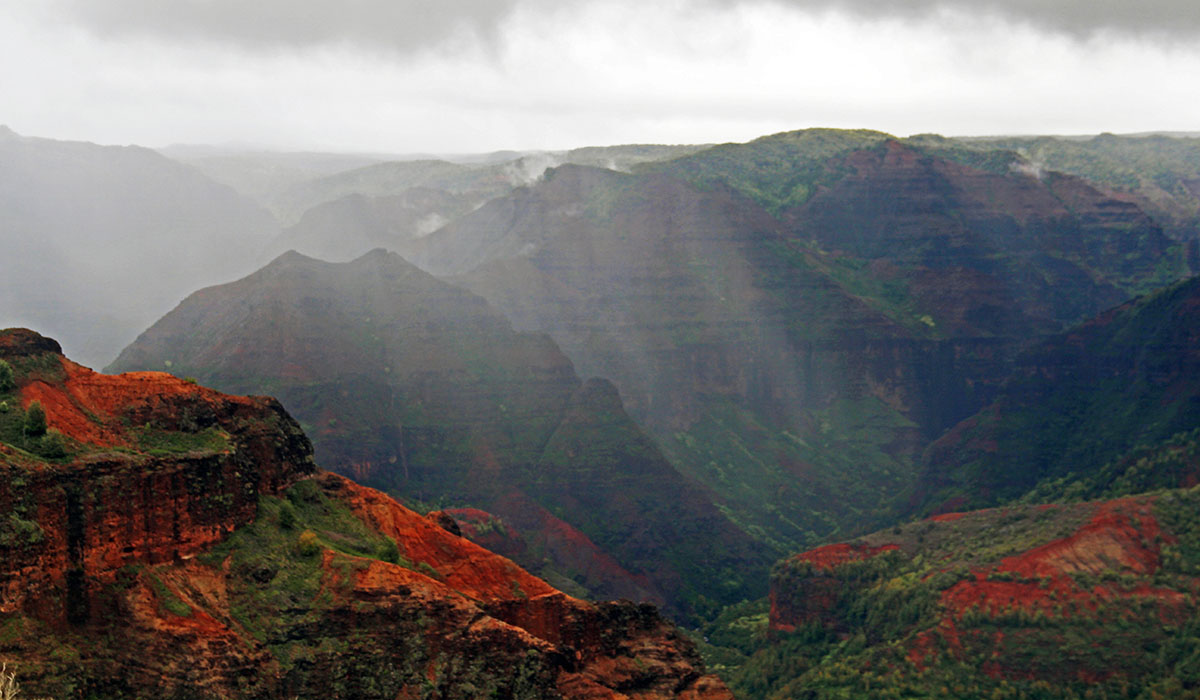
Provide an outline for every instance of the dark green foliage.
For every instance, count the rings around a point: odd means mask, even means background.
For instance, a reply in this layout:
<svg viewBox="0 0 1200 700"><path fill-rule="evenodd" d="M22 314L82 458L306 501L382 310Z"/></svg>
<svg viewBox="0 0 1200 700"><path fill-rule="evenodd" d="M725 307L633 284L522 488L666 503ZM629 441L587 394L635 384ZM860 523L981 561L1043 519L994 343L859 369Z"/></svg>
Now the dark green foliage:
<svg viewBox="0 0 1200 700"><path fill-rule="evenodd" d="M36 438L45 435L47 430L47 425L45 412L40 402L35 400L29 404L26 410L25 420L23 429L26 436Z"/></svg>
<svg viewBox="0 0 1200 700"><path fill-rule="evenodd" d="M1192 666L1200 656L1200 615L1194 597L1200 569L1200 488L1162 492L1154 499L1154 513L1164 530L1162 568L1151 576L1135 576L1118 567L1093 575L1077 575L1073 590L1051 613L1019 606L951 612L940 602L944 591L985 571L987 581L1044 591L1052 582L991 568L1001 561L1076 531L1099 507L1094 503L1046 508L1018 507L969 513L955 520L914 522L868 537L859 544L899 543L906 553L892 552L825 570L795 558L778 564L772 576L777 605L805 604L804 591L835 591L837 598L827 617L749 645L732 633L734 623L746 614L745 607L730 609L703 632L713 644L701 647L741 699L754 700L805 698L1114 698L1191 697L1200 690L1200 675ZM790 589L802 597L793 602L785 598ZM1182 603L1168 602L1183 593Z"/></svg>
<svg viewBox="0 0 1200 700"><path fill-rule="evenodd" d="M377 555L382 560L391 563L398 563L401 559L400 551L395 541L389 537L385 537L379 548ZM425 562L420 562L419 567L422 565L429 567Z"/></svg>
<svg viewBox="0 0 1200 700"><path fill-rule="evenodd" d="M50 430L43 434L32 451L45 458L50 459L59 459L67 456L67 450L62 434L54 430Z"/></svg>
<svg viewBox="0 0 1200 700"><path fill-rule="evenodd" d="M38 544L44 540L44 532L39 524L35 520L27 519L16 512L11 512L5 516L0 516L0 547L9 548L19 548Z"/></svg>
<svg viewBox="0 0 1200 700"><path fill-rule="evenodd" d="M1093 471L1072 472L1065 475L1044 480L1020 499L1027 503L1042 503L1116 498L1166 488L1176 488L1200 480L1200 428L1178 433L1159 443L1139 446Z"/></svg>
<svg viewBox="0 0 1200 700"><path fill-rule="evenodd" d="M15 386L15 381L12 367L7 361L0 359L0 394L11 391Z"/></svg>
<svg viewBox="0 0 1200 700"><path fill-rule="evenodd" d="M1200 577L1200 486L1187 490L1165 492L1155 500L1155 514L1163 528L1175 535L1177 541L1163 546L1162 565L1166 573L1188 576Z"/></svg>

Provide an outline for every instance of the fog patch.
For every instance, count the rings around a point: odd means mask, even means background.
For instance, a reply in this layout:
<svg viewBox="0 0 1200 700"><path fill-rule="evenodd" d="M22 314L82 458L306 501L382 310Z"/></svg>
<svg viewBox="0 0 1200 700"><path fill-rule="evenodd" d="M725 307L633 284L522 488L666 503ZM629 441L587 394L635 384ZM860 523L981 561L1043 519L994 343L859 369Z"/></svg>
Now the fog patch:
<svg viewBox="0 0 1200 700"><path fill-rule="evenodd" d="M548 169L561 165L565 162L560 155L545 153L526 156L511 162L504 167L504 175L514 187L526 186L534 184L542 179Z"/></svg>
<svg viewBox="0 0 1200 700"><path fill-rule="evenodd" d="M414 237L420 238L427 236L448 223L448 219L435 212L433 212L418 220L415 225L414 230Z"/></svg>
<svg viewBox="0 0 1200 700"><path fill-rule="evenodd" d="M1039 180L1043 179L1046 171L1044 167L1041 163L1030 161L1015 161L1009 165L1010 172L1035 178Z"/></svg>

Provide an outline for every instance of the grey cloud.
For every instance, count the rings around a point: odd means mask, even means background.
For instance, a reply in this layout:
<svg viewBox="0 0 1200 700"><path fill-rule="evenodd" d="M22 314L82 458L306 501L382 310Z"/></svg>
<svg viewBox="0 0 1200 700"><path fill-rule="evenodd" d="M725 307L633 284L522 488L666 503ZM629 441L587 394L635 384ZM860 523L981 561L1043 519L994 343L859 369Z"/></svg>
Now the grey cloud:
<svg viewBox="0 0 1200 700"><path fill-rule="evenodd" d="M234 44L249 48L287 48L348 42L405 52L435 46L464 33L472 38L488 38L522 0L97 0L56 0L58 7L89 30L100 35L143 35L178 40L195 40Z"/></svg>
<svg viewBox="0 0 1200 700"><path fill-rule="evenodd" d="M946 10L1001 17L1009 20L1028 24L1042 30L1083 38L1105 31L1134 36L1150 35L1184 37L1200 34L1200 4L1193 0L773 0L777 4L794 8L842 11L870 17L927 17ZM732 5L740 4L743 0L700 0L704 2Z"/></svg>
<svg viewBox="0 0 1200 700"><path fill-rule="evenodd" d="M117 35L142 34L174 40L197 40L230 43L250 48L302 47L346 42L407 53L440 45L455 37L489 40L495 37L500 24L520 6L536 6L540 12L567 10L572 4L536 0L52 0L72 18L95 33ZM765 3L809 11L841 11L864 17L926 18L945 10L1000 17L1083 39L1106 29L1125 35L1191 38L1200 35L1200 4L1194 0L684 0L691 11ZM580 0L599 3L623 0Z"/></svg>

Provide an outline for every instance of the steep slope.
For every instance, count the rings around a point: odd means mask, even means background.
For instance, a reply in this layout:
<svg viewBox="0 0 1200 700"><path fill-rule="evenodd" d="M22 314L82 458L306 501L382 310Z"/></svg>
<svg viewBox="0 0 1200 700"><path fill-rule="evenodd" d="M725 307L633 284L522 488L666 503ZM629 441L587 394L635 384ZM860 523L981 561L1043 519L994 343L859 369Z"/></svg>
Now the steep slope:
<svg viewBox="0 0 1200 700"><path fill-rule="evenodd" d="M6 245L0 260L0 326L32 325L58 336L83 363L97 367L111 360L139 332L191 290L252 271L260 249L278 229L267 212L196 171L141 147L111 147L22 137L0 127L0 238Z"/></svg>
<svg viewBox="0 0 1200 700"><path fill-rule="evenodd" d="M61 357L56 343L26 330L0 332L5 431L0 440L0 551L0 653L30 695L126 697L271 698L324 695L364 698L732 698L719 680L704 675L694 650L652 607L626 603L589 604L562 594L508 561L468 542L377 492L315 468L309 443L276 401L267 398L226 396L160 372L100 376ZM44 422L63 449L44 458L11 442L7 424L16 419L26 427L17 438L26 447L39 430L27 429L44 403Z"/></svg>
<svg viewBox="0 0 1200 700"><path fill-rule="evenodd" d="M1192 489L1116 500L1068 505L1025 506L943 515L797 555L779 564L773 572L768 640L735 674L733 688L743 698L925 697L936 698L989 697L1194 697L1200 686L1200 598L1200 490Z"/></svg>
<svg viewBox="0 0 1200 700"><path fill-rule="evenodd" d="M1102 495L1128 474L1132 481L1125 487L1143 489L1187 485L1200 474L1185 462L1172 467L1166 458L1189 448L1200 419L1200 278L1193 278L1148 296L1136 299L1037 346L1022 355L996 401L975 416L966 419L929 448L924 482L926 507L986 505L1020 497L1040 484L1039 497L1048 501L1068 495Z"/></svg>
<svg viewBox="0 0 1200 700"><path fill-rule="evenodd" d="M113 369L161 368L233 391L269 392L277 396L310 430L320 463L364 482L420 501L475 506L496 514L526 533L568 523L578 536L621 563L616 570L602 562L580 568L568 556L550 564L598 595L666 601L676 612L754 594L756 571L766 571L767 554L713 505L712 496L681 477L628 417L615 390L604 380L579 381L570 362L547 336L514 332L507 321L481 298L429 276L393 254L376 251L348 264L330 264L289 253L242 281L197 292L140 337L114 364Z"/></svg>
<svg viewBox="0 0 1200 700"><path fill-rule="evenodd" d="M396 196L410 189L420 187L458 195L475 195L480 202L509 190L514 184L501 165L471 165L431 159L404 161L388 161L334 173L298 183L288 188L272 201L271 207L285 224L290 225L300 220L303 214L313 207L354 195L370 198Z"/></svg>

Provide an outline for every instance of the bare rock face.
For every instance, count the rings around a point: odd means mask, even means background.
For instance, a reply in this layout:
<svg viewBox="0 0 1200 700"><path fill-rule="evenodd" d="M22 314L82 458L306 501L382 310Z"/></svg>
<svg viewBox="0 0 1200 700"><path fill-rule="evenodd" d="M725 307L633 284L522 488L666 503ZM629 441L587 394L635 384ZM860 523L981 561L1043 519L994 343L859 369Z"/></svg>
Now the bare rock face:
<svg viewBox="0 0 1200 700"><path fill-rule="evenodd" d="M447 515L419 516L381 493L315 468L308 439L273 398L228 396L161 373L98 375L61 357L57 344L27 330L0 332L0 357L13 372L14 384L0 390L0 511L8 514L0 529L0 657L18 662L23 688L33 695L127 697L268 698L331 696L366 698L732 698L720 680L706 674L693 646L651 606L628 603L591 604L564 594L507 560L454 534ZM45 414L45 435L31 423L40 408Z"/></svg>

